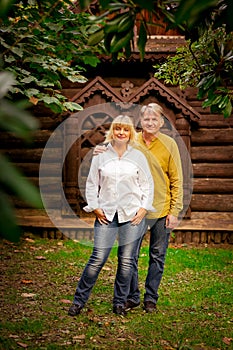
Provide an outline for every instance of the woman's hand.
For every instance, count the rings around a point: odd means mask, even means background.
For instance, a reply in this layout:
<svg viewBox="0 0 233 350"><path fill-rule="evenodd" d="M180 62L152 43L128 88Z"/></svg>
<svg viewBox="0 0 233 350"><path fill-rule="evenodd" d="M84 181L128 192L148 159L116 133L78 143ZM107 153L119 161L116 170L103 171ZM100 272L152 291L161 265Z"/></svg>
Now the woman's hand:
<svg viewBox="0 0 233 350"><path fill-rule="evenodd" d="M96 216L96 217L100 224L108 224L108 221L105 215L103 210L100 208L98 208L93 211Z"/></svg>
<svg viewBox="0 0 233 350"><path fill-rule="evenodd" d="M147 210L143 208L140 208L136 214L131 220L132 225L136 225L140 224L140 223L145 216L147 212Z"/></svg>

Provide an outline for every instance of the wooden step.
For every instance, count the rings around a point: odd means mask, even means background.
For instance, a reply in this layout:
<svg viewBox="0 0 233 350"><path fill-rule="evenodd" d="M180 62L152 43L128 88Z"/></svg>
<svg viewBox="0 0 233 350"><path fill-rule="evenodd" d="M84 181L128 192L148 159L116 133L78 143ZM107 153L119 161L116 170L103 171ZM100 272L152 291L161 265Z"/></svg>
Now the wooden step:
<svg viewBox="0 0 233 350"><path fill-rule="evenodd" d="M191 219L183 219L180 223L177 229L182 230L196 230L219 231L233 231L233 212L192 212ZM16 213L17 218L19 226L26 227L43 227L57 228L54 224L50 219L47 214L45 210L25 209L18 209ZM94 217L92 216L78 218L61 217L63 216L55 215L55 220L58 227L65 228L77 228L89 229L93 228L94 222Z"/></svg>

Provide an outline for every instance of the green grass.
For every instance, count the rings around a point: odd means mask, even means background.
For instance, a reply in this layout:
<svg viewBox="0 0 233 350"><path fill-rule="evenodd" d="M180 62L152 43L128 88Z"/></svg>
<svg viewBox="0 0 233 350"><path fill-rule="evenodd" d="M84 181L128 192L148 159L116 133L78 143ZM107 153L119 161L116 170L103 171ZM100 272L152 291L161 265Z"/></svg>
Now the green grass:
<svg viewBox="0 0 233 350"><path fill-rule="evenodd" d="M35 350L75 349L148 349L169 350L173 349L200 350L228 350L232 348L233 341L232 286L233 259L232 248L179 248L169 247L167 254L164 274L159 291L158 313L146 314L141 307L129 312L126 317L116 316L112 312L113 287L117 263L115 247L100 275L89 300L81 314L74 318L68 316L67 312L73 297L77 282L91 252L91 247L70 241L45 240L34 236L33 240L23 239L18 245L0 240L1 252L1 300L0 350L27 348ZM141 250L139 262L139 279L142 298L148 262L148 243L145 239Z"/></svg>

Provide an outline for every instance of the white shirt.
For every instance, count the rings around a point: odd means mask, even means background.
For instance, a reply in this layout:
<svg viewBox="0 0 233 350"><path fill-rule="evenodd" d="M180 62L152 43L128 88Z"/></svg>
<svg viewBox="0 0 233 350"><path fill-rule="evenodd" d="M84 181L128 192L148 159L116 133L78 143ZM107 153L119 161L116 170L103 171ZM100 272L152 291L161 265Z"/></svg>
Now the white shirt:
<svg viewBox="0 0 233 350"><path fill-rule="evenodd" d="M154 183L146 158L142 152L128 145L127 149L120 159L118 155L110 143L106 151L98 155L93 157L89 173L86 184L86 199L88 204L83 210L90 212L100 207L104 211L106 218L111 222L116 212L118 213L118 218L119 222L125 222L130 220L137 213L138 209L142 207L148 210L155 211L152 206L154 189Z"/></svg>

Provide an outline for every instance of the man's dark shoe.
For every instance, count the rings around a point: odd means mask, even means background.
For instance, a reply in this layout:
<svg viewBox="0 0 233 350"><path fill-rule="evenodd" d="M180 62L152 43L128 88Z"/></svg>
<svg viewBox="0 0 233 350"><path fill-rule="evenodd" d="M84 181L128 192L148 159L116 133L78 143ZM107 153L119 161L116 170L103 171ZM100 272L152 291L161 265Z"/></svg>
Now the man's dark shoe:
<svg viewBox="0 0 233 350"><path fill-rule="evenodd" d="M126 302L126 303L125 307L126 311L130 310L134 308L135 308L140 305L140 302L137 302L137 303L133 301L129 300Z"/></svg>
<svg viewBox="0 0 233 350"><path fill-rule="evenodd" d="M156 304L150 301L145 301L144 304L144 310L148 313L156 312L157 311L156 308Z"/></svg>
<svg viewBox="0 0 233 350"><path fill-rule="evenodd" d="M79 305L72 304L68 312L68 315L73 316L79 315L82 309L83 308Z"/></svg>
<svg viewBox="0 0 233 350"><path fill-rule="evenodd" d="M113 309L113 313L116 313L114 314L125 316L127 313L125 307L121 305L116 305L118 306L114 306Z"/></svg>

